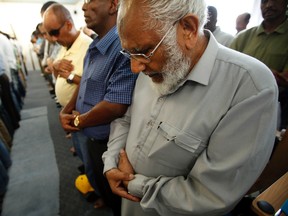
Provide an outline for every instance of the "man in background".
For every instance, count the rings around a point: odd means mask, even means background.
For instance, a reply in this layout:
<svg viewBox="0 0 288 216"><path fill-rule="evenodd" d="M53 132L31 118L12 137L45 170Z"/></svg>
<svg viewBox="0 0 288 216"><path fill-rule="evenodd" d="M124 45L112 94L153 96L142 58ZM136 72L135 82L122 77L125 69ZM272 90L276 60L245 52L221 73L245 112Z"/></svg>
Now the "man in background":
<svg viewBox="0 0 288 216"><path fill-rule="evenodd" d="M238 34L230 46L231 48L254 57L266 64L274 75L279 88L279 99L281 107L281 123L278 129L286 129L288 122L288 45L288 22L286 13L288 0L279 0L275 1L271 0L261 0L261 5L260 5L263 21L260 25L249 29L243 32Z"/></svg>
<svg viewBox="0 0 288 216"><path fill-rule="evenodd" d="M121 204L121 199L117 195L113 194L106 179L103 175L103 165L102 156L103 152L107 150L107 144L110 131L110 122L124 115L131 102L132 94L137 76L132 73L130 69L129 60L120 53L121 46L116 26L117 13L118 9L118 0L102 0L100 1L84 1L83 8L85 20L88 28L94 31L97 35L89 47L84 62L84 69L80 84L69 102L60 113L60 118L63 128L67 131L78 131L87 137L87 141L80 144L87 176L92 187L97 186L106 205L111 208L115 216L120 216ZM101 203L95 203L96 208L100 207Z"/></svg>
<svg viewBox="0 0 288 216"><path fill-rule="evenodd" d="M225 32L221 31L220 27L215 25L218 23L217 22L217 16L218 18L217 10L216 8L212 6L208 6L208 21L205 25L204 28L210 30L213 34L217 41L221 44L227 47L229 47L231 43L234 38L233 36Z"/></svg>
<svg viewBox="0 0 288 216"><path fill-rule="evenodd" d="M250 19L251 15L248 13L244 13L242 14L241 14L237 17L236 22L236 26L237 34L241 31L246 29L248 24L249 24Z"/></svg>

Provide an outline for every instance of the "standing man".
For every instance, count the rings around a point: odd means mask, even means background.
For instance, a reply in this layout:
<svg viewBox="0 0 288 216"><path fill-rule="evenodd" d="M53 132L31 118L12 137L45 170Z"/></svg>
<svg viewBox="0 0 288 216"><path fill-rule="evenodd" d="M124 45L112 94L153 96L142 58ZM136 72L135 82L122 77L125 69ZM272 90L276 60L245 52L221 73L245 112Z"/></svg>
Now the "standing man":
<svg viewBox="0 0 288 216"><path fill-rule="evenodd" d="M262 13L263 21L259 26L251 28L241 33L239 33L230 46L231 48L254 57L261 61L268 66L275 76L279 89L279 99L281 107L281 124L279 129L286 129L288 122L288 44L288 22L286 14L288 0L261 0L260 8Z"/></svg>
<svg viewBox="0 0 288 216"><path fill-rule="evenodd" d="M84 12L85 21L88 28L92 29L98 35L91 44L87 52L84 62L84 70L79 87L69 102L63 109L60 114L60 118L63 128L68 131L80 131L88 138L86 143L81 143L81 149L82 151L86 174L92 186L97 184L106 205L111 207L115 216L120 216L121 198L112 193L106 178L103 175L103 167L102 156L103 152L107 150L107 144L110 131L110 122L124 115L132 99L132 94L137 76L130 72L130 61L120 53L121 46L116 27L116 23L118 4L118 0L97 0L93 1L85 0L82 8Z"/></svg>
<svg viewBox="0 0 288 216"><path fill-rule="evenodd" d="M60 4L55 3L49 7L44 14L44 26L47 31L46 37L49 41L63 45L56 58L50 67L56 79L55 90L57 100L63 108L71 99L80 82L83 72L84 57L93 39L81 31L76 29L71 15L67 8ZM79 132L71 133L73 148L70 149L75 151L83 163L84 160L80 146L80 142L85 142L86 138ZM99 196L98 188L94 185L93 189L96 195Z"/></svg>
<svg viewBox="0 0 288 216"><path fill-rule="evenodd" d="M69 10L62 5L57 3L54 3L48 8L44 14L43 19L43 25L46 30L51 41L56 42L62 46L56 58L53 62L53 67L52 65L54 76L56 77L55 92L58 100L61 105L64 106L69 102L75 90L79 84L82 76L83 70L83 66L84 58L86 54L88 48L92 41L92 39L81 31L76 29L72 18Z"/></svg>
<svg viewBox="0 0 288 216"><path fill-rule="evenodd" d="M213 6L208 6L208 21L205 26L205 29L207 29L211 31L218 42L223 45L227 47L229 47L234 38L232 35L222 31L219 26L216 25L218 20L217 21L218 14L217 9Z"/></svg>
<svg viewBox="0 0 288 216"><path fill-rule="evenodd" d="M251 17L250 13L246 13L248 12L244 13L239 15L238 16L236 19L236 27L235 27L237 31L237 34L241 31L245 30L248 24L249 24L250 18Z"/></svg>
<svg viewBox="0 0 288 216"><path fill-rule="evenodd" d="M124 55L131 59L131 68L134 73L140 73L136 83L132 103L124 117L115 120L111 125L108 149L103 155L105 176L107 177L113 192L127 199L122 199L122 216L138 216L223 215L229 212L245 194L256 180L264 168L272 151L275 137L277 110L277 87L274 77L267 67L258 60L219 45L210 31L203 30L206 19L206 9L205 0L121 0L117 24Z"/></svg>

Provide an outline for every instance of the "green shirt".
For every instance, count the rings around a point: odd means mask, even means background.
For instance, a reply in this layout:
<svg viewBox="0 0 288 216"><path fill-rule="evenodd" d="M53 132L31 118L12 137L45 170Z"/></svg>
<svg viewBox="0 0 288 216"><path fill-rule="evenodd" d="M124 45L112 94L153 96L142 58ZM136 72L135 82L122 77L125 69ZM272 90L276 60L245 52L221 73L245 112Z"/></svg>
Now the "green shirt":
<svg viewBox="0 0 288 216"><path fill-rule="evenodd" d="M266 33L263 27L263 23L259 26L251 28L241 33L235 38L229 48L231 48L254 57L266 64L270 69L273 69L279 72L288 71L288 21L286 18L286 21L280 25L277 29L271 33Z"/></svg>

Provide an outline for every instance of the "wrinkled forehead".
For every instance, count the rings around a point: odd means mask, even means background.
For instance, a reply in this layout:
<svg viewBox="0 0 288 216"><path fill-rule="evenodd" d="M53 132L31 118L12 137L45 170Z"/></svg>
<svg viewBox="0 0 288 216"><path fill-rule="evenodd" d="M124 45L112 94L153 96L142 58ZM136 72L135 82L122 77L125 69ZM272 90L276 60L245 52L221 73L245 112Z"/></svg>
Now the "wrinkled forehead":
<svg viewBox="0 0 288 216"><path fill-rule="evenodd" d="M137 30L143 31L147 17L144 17L148 15L147 14L144 9L144 8L140 6L136 3L131 3L133 4L125 5L119 12L119 14L120 20L118 24L119 26L119 34L122 35L123 35L132 31Z"/></svg>
<svg viewBox="0 0 288 216"><path fill-rule="evenodd" d="M147 19L149 23L149 17L147 17L147 13L146 12L143 8L132 7L123 15L122 19L118 25L119 31L119 35L121 42L122 47L125 49L129 50L133 50L139 48L143 48L143 46L153 42L157 36L156 29L152 28L153 29L147 28Z"/></svg>

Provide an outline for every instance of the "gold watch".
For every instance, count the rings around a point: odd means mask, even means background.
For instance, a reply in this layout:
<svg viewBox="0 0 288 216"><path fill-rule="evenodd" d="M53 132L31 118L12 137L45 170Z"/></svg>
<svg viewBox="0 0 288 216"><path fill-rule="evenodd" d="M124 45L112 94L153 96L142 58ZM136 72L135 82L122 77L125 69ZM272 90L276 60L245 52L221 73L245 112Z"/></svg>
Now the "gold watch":
<svg viewBox="0 0 288 216"><path fill-rule="evenodd" d="M74 124L77 128L78 127L80 122L79 119L79 115L77 115L74 120Z"/></svg>

